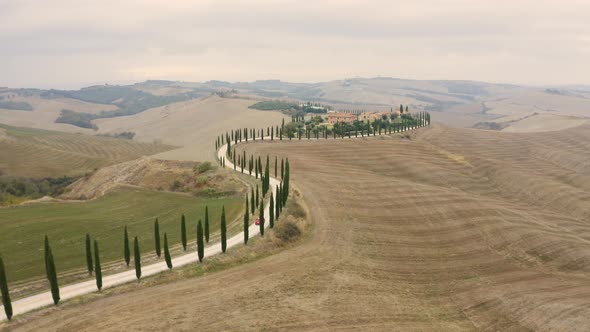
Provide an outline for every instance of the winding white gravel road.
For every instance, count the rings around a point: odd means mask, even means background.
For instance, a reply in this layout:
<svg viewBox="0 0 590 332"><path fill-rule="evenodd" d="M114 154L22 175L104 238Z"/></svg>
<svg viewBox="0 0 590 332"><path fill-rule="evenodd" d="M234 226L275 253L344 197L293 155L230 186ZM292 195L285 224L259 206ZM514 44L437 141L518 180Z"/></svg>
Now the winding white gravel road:
<svg viewBox="0 0 590 332"><path fill-rule="evenodd" d="M12 302L13 312L14 316L38 309L44 307L53 305L51 292L47 291L42 293L17 300ZM92 280L71 284L60 288L60 297L62 301L97 291L96 283L93 278ZM103 289L104 289L131 282L136 281L135 269L131 269L126 271L106 276L103 277ZM195 251L172 259L173 267L178 267L190 264L199 264L197 251ZM160 262L148 265L142 267L142 277L154 275L168 270L165 260ZM204 251L204 258L209 257L221 253L221 245L219 241L206 247ZM228 249L243 243L243 231L226 240ZM260 227L252 223L249 228L249 236L252 237L259 235L260 231ZM276 197L276 186L281 183L277 178L270 177L270 188L274 193L274 197ZM223 144L217 152L219 158L225 157L227 153L227 144ZM0 321L6 320L4 307L0 305ZM269 205L267 201L264 212L265 220L269 220ZM234 165L231 161L226 160L226 168L233 170ZM263 138L270 141L270 135ZM269 227L269 223L265 222L265 228ZM302 141L307 139L302 137ZM243 142L239 140L238 144ZM415 128L407 128L410 130Z"/></svg>

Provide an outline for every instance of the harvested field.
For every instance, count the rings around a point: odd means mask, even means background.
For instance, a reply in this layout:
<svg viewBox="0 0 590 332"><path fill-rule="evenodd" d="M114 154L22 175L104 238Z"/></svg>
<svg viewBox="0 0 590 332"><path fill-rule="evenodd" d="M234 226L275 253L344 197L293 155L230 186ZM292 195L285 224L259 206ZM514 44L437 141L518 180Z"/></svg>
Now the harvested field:
<svg viewBox="0 0 590 332"><path fill-rule="evenodd" d="M0 124L1 131L0 136L0 171L7 175L34 177L47 177L69 175L80 175L100 167L138 158L145 155L150 155L172 149L172 146L134 142L130 140L67 133L37 129L12 127Z"/></svg>
<svg viewBox="0 0 590 332"><path fill-rule="evenodd" d="M404 137L308 142L258 142L245 145L247 151L290 157L292 180L302 193L314 226L312 237L298 247L258 261L215 274L108 297L76 307L70 307L13 327L18 330L190 330L196 326L204 330L433 330L586 331L590 329L590 165L590 127L584 126L561 132L517 134L433 126Z"/></svg>

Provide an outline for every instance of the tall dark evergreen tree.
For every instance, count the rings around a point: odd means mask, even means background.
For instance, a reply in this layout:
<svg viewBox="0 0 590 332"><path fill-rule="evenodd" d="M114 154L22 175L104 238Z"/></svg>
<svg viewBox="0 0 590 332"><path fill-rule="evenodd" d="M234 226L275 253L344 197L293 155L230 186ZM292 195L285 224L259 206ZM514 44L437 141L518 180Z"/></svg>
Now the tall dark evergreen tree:
<svg viewBox="0 0 590 332"><path fill-rule="evenodd" d="M208 206L206 206L205 211L205 221L204 226L205 238L205 242L207 243L209 242L210 234L209 219Z"/></svg>
<svg viewBox="0 0 590 332"><path fill-rule="evenodd" d="M164 236L164 251L165 261L168 268L171 269L173 267L170 253L168 243L167 237L167 233L165 231Z"/></svg>
<svg viewBox="0 0 590 332"><path fill-rule="evenodd" d="M2 298L2 302L7 319L10 321L13 315L13 311L8 286L8 282L5 268L3 260L0 255L0 294Z"/></svg>
<svg viewBox="0 0 590 332"><path fill-rule="evenodd" d="M49 236L45 235L44 242L44 259L46 270L46 276L48 281L50 281L50 271L48 259L50 248L49 244L48 237Z"/></svg>
<svg viewBox="0 0 590 332"><path fill-rule="evenodd" d="M203 262L204 252L204 239L203 228L200 218L197 225L197 250L199 262Z"/></svg>
<svg viewBox="0 0 590 332"><path fill-rule="evenodd" d="M262 196L265 197L269 189L270 177L270 170L269 172L270 165L269 156L267 155L265 171L263 181L263 192Z"/></svg>
<svg viewBox="0 0 590 332"><path fill-rule="evenodd" d="M283 194L283 205L286 204L289 192L289 184L290 170L289 161L287 157L286 162L285 173L285 177L283 183L283 190L282 188Z"/></svg>
<svg viewBox="0 0 590 332"><path fill-rule="evenodd" d="M93 269L93 264L91 248L91 242L90 235L88 234L86 234L86 243L85 241L86 247L85 245L86 251L86 256L87 268L89 275L92 275Z"/></svg>
<svg viewBox="0 0 590 332"><path fill-rule="evenodd" d="M224 206L222 206L221 223L221 244L222 252L225 253L227 245L226 240L226 235L227 237L226 231L227 233L226 224L225 211Z"/></svg>
<svg viewBox="0 0 590 332"><path fill-rule="evenodd" d="M94 254L95 268L95 272L96 284L99 291L102 289L102 271L101 267L99 251L98 243L95 239L94 242Z"/></svg>
<svg viewBox="0 0 590 332"><path fill-rule="evenodd" d="M183 251L186 251L187 246L187 242L186 223L186 219L184 214L182 214L181 217L181 242L183 247Z"/></svg>
<svg viewBox="0 0 590 332"><path fill-rule="evenodd" d="M159 225L158 218L156 218L154 225L154 229L155 247L155 252L158 258L160 258L161 254L161 246L159 229Z"/></svg>
<svg viewBox="0 0 590 332"><path fill-rule="evenodd" d="M249 237L249 208L248 197L246 194L246 200L244 218L243 228L244 240L244 244L247 244Z"/></svg>
<svg viewBox="0 0 590 332"><path fill-rule="evenodd" d="M284 159L281 159L281 179L284 179Z"/></svg>
<svg viewBox="0 0 590 332"><path fill-rule="evenodd" d="M281 196L279 187L277 184L276 188L276 192L275 209L275 219L278 223L278 221L280 214L280 198Z"/></svg>
<svg viewBox="0 0 590 332"><path fill-rule="evenodd" d="M260 203L259 210L259 220L260 232L261 236L264 236L264 226L265 222L264 217L264 208L262 200Z"/></svg>
<svg viewBox="0 0 590 332"><path fill-rule="evenodd" d="M270 194L269 211L269 227L272 229L274 226L274 216L275 218L274 211L274 200L272 190Z"/></svg>
<svg viewBox="0 0 590 332"><path fill-rule="evenodd" d="M124 259L127 266L128 267L129 267L130 261L130 253L129 240L128 235L127 226L125 226L124 231Z"/></svg>
<svg viewBox="0 0 590 332"><path fill-rule="evenodd" d="M54 257L52 251L50 247L48 247L47 261L47 265L48 269L47 273L49 276L49 281L51 289L52 297L55 305L59 304L60 298L60 292L58 283L56 267L55 266Z"/></svg>
<svg viewBox="0 0 590 332"><path fill-rule="evenodd" d="M278 158L279 157L275 156L274 174L274 177L277 178L278 174L277 172L278 168Z"/></svg>
<svg viewBox="0 0 590 332"><path fill-rule="evenodd" d="M251 194L250 198L251 204L251 213L254 213L255 211L255 198L254 189L252 186L251 190Z"/></svg>
<svg viewBox="0 0 590 332"><path fill-rule="evenodd" d="M139 280L141 277L141 258L138 240L138 239L137 235L134 239L134 261L136 273L136 278Z"/></svg>
<svg viewBox="0 0 590 332"><path fill-rule="evenodd" d="M259 188L257 183L256 185L256 190L255 195L256 193L255 200L256 206L260 205L259 204Z"/></svg>

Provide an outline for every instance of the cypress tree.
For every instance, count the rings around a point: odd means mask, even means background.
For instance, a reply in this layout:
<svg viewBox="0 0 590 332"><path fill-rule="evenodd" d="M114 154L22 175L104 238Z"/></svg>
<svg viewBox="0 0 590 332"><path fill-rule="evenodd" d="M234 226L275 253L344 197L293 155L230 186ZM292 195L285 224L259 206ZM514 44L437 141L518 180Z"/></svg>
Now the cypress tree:
<svg viewBox="0 0 590 332"><path fill-rule="evenodd" d="M51 276L50 275L50 271L48 259L50 249L49 244L48 237L49 236L45 235L44 242L44 258L46 270L46 276L48 281L50 281Z"/></svg>
<svg viewBox="0 0 590 332"><path fill-rule="evenodd" d="M54 259L51 248L48 248L47 261L48 270L47 272L49 276L49 281L51 289L52 297L55 305L59 304L60 298L60 293L59 289L56 269Z"/></svg>
<svg viewBox="0 0 590 332"><path fill-rule="evenodd" d="M254 201L255 196L254 192L254 188L252 186L251 190L251 194L250 198L251 202L251 212L254 213L255 211L255 199Z"/></svg>
<svg viewBox="0 0 590 332"><path fill-rule="evenodd" d="M154 224L154 228L155 246L155 251L158 258L160 258L161 254L161 245L160 241L159 224L158 219L157 217Z"/></svg>
<svg viewBox="0 0 590 332"><path fill-rule="evenodd" d="M264 225L265 221L264 218L264 208L263 203L261 200L259 210L260 232L261 236L264 236Z"/></svg>
<svg viewBox="0 0 590 332"><path fill-rule="evenodd" d="M13 313L13 311L8 286L7 278L5 268L2 257L0 255L0 292L5 313L8 320L11 320Z"/></svg>
<svg viewBox="0 0 590 332"><path fill-rule="evenodd" d="M269 182L270 176L270 171L269 169L270 165L269 156L267 155L265 171L264 179L263 184L263 197L265 197L267 192L268 192L269 188L270 180Z"/></svg>
<svg viewBox="0 0 590 332"><path fill-rule="evenodd" d="M280 190L278 185L277 184L276 189L275 212L275 219L278 223L278 221L280 214Z"/></svg>
<svg viewBox="0 0 590 332"><path fill-rule="evenodd" d="M285 178L284 177L284 159L281 159L281 179Z"/></svg>
<svg viewBox="0 0 590 332"><path fill-rule="evenodd" d="M221 223L221 244L222 252L225 253L227 245L226 240L226 223L224 206L222 206Z"/></svg>
<svg viewBox="0 0 590 332"><path fill-rule="evenodd" d="M138 280L141 278L141 258L139 249L139 245L137 235L134 239L134 261L136 273L136 276Z"/></svg>
<svg viewBox="0 0 590 332"><path fill-rule="evenodd" d="M93 264L91 248L91 244L90 235L88 234L86 234L86 256L87 268L89 275L92 275L93 269Z"/></svg>
<svg viewBox="0 0 590 332"><path fill-rule="evenodd" d="M205 222L204 226L205 238L206 243L210 242L209 241L210 233L209 223L209 219L208 206L206 206L205 211Z"/></svg>
<svg viewBox="0 0 590 332"><path fill-rule="evenodd" d="M289 192L289 180L290 174L288 157L286 161L285 173L285 177L283 187L283 206L286 203Z"/></svg>
<svg viewBox="0 0 590 332"><path fill-rule="evenodd" d="M129 267L130 261L130 252L128 235L127 226L125 226L124 231L124 259L127 266L128 267Z"/></svg>
<svg viewBox="0 0 590 332"><path fill-rule="evenodd" d="M183 247L183 251L186 251L187 245L186 223L186 222L184 213L181 216L181 242Z"/></svg>
<svg viewBox="0 0 590 332"><path fill-rule="evenodd" d="M204 255L204 249L203 232L203 228L200 218L197 225L197 249L199 262L202 262Z"/></svg>
<svg viewBox="0 0 590 332"><path fill-rule="evenodd" d="M270 195L269 210L269 227L272 229L274 226L274 200L272 190Z"/></svg>
<svg viewBox="0 0 590 332"><path fill-rule="evenodd" d="M167 235L165 231L164 236L164 250L165 260L166 264L169 269L172 269L173 265L172 264L171 257L168 245Z"/></svg>
<svg viewBox="0 0 590 332"><path fill-rule="evenodd" d="M277 174L278 166L278 158L279 157L275 156L275 160L274 173L274 177L277 178L278 172Z"/></svg>
<svg viewBox="0 0 590 332"><path fill-rule="evenodd" d="M94 240L94 250L95 270L96 284L99 291L102 289L102 273L100 260L98 244L96 240Z"/></svg>
<svg viewBox="0 0 590 332"><path fill-rule="evenodd" d="M257 207L259 204L259 188L257 183L256 185L256 190L255 203Z"/></svg>
<svg viewBox="0 0 590 332"><path fill-rule="evenodd" d="M243 228L244 240L244 244L247 244L249 237L249 209L248 196L246 196L246 200L244 218Z"/></svg>

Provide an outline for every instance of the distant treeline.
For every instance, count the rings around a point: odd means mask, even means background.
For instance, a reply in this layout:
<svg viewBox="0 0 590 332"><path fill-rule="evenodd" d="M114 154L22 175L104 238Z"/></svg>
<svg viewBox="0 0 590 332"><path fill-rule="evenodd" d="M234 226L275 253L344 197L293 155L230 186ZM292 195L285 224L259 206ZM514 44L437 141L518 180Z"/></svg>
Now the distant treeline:
<svg viewBox="0 0 590 332"><path fill-rule="evenodd" d="M5 101L0 101L0 109L20 110L25 111L31 111L34 109L33 108L29 103L25 102Z"/></svg>
<svg viewBox="0 0 590 332"><path fill-rule="evenodd" d="M110 137L115 138L132 140L134 138L135 134L134 132L130 132L126 131L126 132L115 133L99 134L98 136Z"/></svg>
<svg viewBox="0 0 590 332"><path fill-rule="evenodd" d="M64 108L61 112L59 117L55 121L55 123L64 123L69 124L83 128L98 129L91 121L94 119L98 118L96 115L87 113L78 112L70 110L65 110Z"/></svg>
<svg viewBox="0 0 590 332"><path fill-rule="evenodd" d="M66 176L57 178L43 178L39 179L31 178L17 177L6 175L2 175L0 178L0 206L3 205L10 204L16 198L36 199L46 196L58 196L65 192L66 187L78 179L77 177L70 177Z"/></svg>
<svg viewBox="0 0 590 332"><path fill-rule="evenodd" d="M265 110L279 110L283 111L288 110L300 113L326 113L328 108L319 104L306 103L302 105L296 103L278 100L269 100L265 101L262 101L248 107L252 109Z"/></svg>

